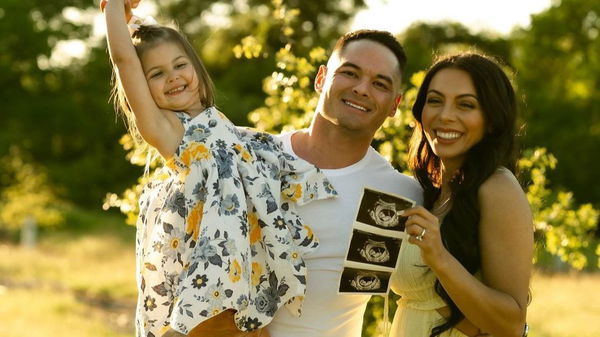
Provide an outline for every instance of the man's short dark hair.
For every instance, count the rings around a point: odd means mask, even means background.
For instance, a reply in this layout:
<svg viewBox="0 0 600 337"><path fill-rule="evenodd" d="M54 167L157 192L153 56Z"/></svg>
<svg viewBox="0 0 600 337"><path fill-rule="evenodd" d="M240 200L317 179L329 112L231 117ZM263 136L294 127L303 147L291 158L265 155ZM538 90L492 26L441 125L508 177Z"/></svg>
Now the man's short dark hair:
<svg viewBox="0 0 600 337"><path fill-rule="evenodd" d="M402 46L396 38L390 33L386 31L362 29L362 30L351 31L345 34L338 39L333 49L333 53L340 51L341 52L350 42L365 39L377 42L388 48L395 56L398 62L400 73L402 74L406 65L407 57Z"/></svg>

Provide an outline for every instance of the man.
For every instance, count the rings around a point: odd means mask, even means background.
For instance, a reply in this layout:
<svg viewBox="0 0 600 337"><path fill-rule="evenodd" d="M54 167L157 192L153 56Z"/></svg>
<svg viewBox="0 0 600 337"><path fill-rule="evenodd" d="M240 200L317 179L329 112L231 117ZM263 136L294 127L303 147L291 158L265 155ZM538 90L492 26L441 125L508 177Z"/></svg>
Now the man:
<svg viewBox="0 0 600 337"><path fill-rule="evenodd" d="M374 135L386 118L393 116L402 97L400 92L401 76L406 60L403 48L389 32L367 30L361 30L346 34L339 39L326 66L321 66L315 80L315 90L321 95L310 128L279 136L288 152L317 166L323 171L339 194L339 198L323 200L298 207L301 217L313 230L320 243L319 249L305 258L308 269L307 290L300 318L284 308L277 312L274 319L266 328L272 337L357 337L361 335L363 315L370 296L338 294L337 290L352 231L352 226L360 197L365 186L386 192L398 194L422 203L422 191L415 180L399 173L370 146Z"/></svg>
<svg viewBox="0 0 600 337"><path fill-rule="evenodd" d="M193 337L207 336L216 337L253 336L270 337L360 337L362 328L362 319L369 297L364 295L338 295L337 289L352 230L356 207L365 186L383 191L402 195L421 203L421 190L416 181L395 171L388 162L370 147L374 134L387 117L393 116L401 99L400 87L402 71L407 60L402 47L392 35L386 32L365 30L348 33L339 39L326 66L320 66L314 86L320 97L312 123L308 129L279 136L289 152L312 163L322 169L338 193L338 198L318 201L299 207L298 211L304 220L313 230L320 241L320 245L316 252L307 256L305 260L308 268L307 290L300 318L285 309L278 310L273 321L264 329L248 333L238 331L233 325L233 312L228 310L196 327L188 336ZM125 4L127 17L131 18L131 9L136 7L140 0L131 0ZM162 337L175 337L183 335L172 329L168 330ZM101 0L101 8L105 6L107 0Z"/></svg>

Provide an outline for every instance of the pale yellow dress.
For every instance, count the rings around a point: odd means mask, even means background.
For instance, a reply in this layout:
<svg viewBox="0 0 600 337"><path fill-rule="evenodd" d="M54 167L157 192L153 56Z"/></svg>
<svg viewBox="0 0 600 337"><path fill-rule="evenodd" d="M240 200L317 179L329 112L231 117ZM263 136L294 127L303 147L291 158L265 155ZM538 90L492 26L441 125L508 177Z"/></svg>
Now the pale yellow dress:
<svg viewBox="0 0 600 337"><path fill-rule="evenodd" d="M431 329L443 323L445 319L435 310L446 306L445 302L436 293L434 287L436 278L433 272L422 260L419 247L405 240L402 244L397 268L391 278L391 289L397 294L401 296L392 324L390 337L430 337ZM449 329L439 336L446 337L467 337L457 329Z"/></svg>

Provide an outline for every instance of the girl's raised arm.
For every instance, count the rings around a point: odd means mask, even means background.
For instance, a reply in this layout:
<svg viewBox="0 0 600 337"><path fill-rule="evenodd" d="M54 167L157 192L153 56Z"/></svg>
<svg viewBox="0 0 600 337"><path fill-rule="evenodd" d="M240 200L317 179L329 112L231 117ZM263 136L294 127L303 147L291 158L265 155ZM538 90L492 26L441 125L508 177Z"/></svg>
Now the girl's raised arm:
<svg viewBox="0 0 600 337"><path fill-rule="evenodd" d="M145 74L130 37L126 19L131 17L131 4L140 1L120 0L109 0L107 3L103 1L107 31L107 38L109 53L116 75L122 86L131 109L135 117L135 124L144 140L159 151L165 158L169 158L175 151L183 132L182 126L177 121L175 116L169 116L167 112L160 109L152 98Z"/></svg>

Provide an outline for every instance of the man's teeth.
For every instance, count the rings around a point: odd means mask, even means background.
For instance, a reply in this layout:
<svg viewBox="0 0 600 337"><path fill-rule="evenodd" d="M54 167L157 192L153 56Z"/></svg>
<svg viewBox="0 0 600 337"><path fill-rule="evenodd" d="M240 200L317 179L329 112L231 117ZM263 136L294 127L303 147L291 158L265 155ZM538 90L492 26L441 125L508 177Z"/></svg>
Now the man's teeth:
<svg viewBox="0 0 600 337"><path fill-rule="evenodd" d="M362 111L368 111L368 109L364 107L354 104L348 101L344 101L344 103L354 108L358 109Z"/></svg>
<svg viewBox="0 0 600 337"><path fill-rule="evenodd" d="M455 139L461 136L461 133L457 132L448 132L436 131L436 135L440 138L450 140Z"/></svg>
<svg viewBox="0 0 600 337"><path fill-rule="evenodd" d="M168 91L167 94L175 94L184 90L185 88L185 86L182 86L178 87Z"/></svg>

